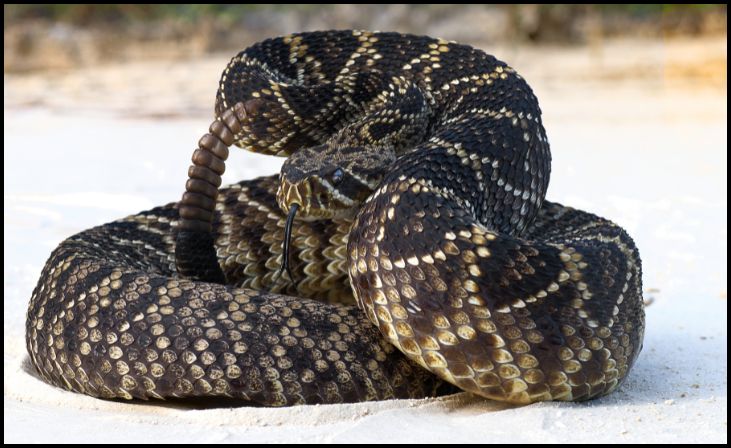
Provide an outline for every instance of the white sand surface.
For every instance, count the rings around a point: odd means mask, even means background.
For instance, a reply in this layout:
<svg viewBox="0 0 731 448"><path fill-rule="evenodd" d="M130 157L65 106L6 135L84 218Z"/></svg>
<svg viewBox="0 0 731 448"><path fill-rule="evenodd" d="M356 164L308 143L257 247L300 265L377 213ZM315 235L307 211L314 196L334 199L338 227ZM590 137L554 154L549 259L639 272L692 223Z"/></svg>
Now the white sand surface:
<svg viewBox="0 0 731 448"><path fill-rule="evenodd" d="M106 67L56 76L4 76L4 442L368 442L620 442L727 442L727 102L725 85L703 86L665 76L669 57L656 60L632 53L632 45L623 44L606 48L599 57L579 49L560 53L555 51L513 54L516 68L527 77L539 97L553 153L553 173L548 198L595 212L622 224L635 239L643 259L647 325L643 351L624 385L610 396L587 403L541 403L519 408L491 402L464 393L442 398L274 409L160 402L130 403L103 401L67 392L42 383L33 373L25 352L24 331L26 305L47 256L62 239L83 229L180 198L190 153L209 121L217 78L229 55L204 60ZM224 180L230 182L276 172L281 161L234 150ZM611 72L624 73L638 65L648 69L630 78L594 76L627 51L634 55L628 65ZM555 72L566 65L577 75L565 80ZM713 42L726 55L726 42ZM678 49L697 57L696 50ZM663 47L640 51L668 51Z"/></svg>

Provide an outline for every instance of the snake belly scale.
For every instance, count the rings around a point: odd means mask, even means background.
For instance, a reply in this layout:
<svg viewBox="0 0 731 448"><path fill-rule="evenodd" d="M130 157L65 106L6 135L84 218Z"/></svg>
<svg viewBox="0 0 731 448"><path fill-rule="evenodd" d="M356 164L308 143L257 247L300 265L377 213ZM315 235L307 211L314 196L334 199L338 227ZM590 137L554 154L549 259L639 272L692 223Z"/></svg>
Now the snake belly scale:
<svg viewBox="0 0 731 448"><path fill-rule="evenodd" d="M216 100L216 120L198 146L184 200L81 232L60 243L47 262L29 303L26 340L31 362L45 381L73 391L104 398L230 397L270 406L433 396L461 389L492 399L522 404L545 400L583 400L610 393L623 382L641 350L644 331L640 256L631 238L616 224L594 215L544 200L550 174L550 151L537 100L529 86L509 65L471 47L428 37L346 30L296 34L259 42L235 56L223 73ZM230 143L257 152L288 157L281 173L218 189ZM288 255L294 278L279 275L287 210L298 210Z"/></svg>

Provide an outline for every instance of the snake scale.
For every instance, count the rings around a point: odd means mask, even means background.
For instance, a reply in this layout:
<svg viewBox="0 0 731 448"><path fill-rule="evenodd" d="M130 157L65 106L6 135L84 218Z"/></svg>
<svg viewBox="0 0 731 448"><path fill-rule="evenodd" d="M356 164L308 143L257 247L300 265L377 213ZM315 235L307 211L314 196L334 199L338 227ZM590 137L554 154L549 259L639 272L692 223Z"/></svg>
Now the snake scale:
<svg viewBox="0 0 731 448"><path fill-rule="evenodd" d="M468 46L429 37L348 30L304 33L262 41L237 54L223 72L216 100L216 119L196 150L183 200L87 230L65 240L51 253L31 298L27 316L27 348L33 365L45 381L66 389L101 398L154 398L224 396L272 406L434 396L462 389L491 399L523 404L544 400L584 400L612 392L626 377L641 349L644 331L640 257L632 239L617 225L591 214L544 200L550 172L550 153L538 103L529 86L509 65ZM280 174L218 188L230 144L261 153L288 156Z"/></svg>

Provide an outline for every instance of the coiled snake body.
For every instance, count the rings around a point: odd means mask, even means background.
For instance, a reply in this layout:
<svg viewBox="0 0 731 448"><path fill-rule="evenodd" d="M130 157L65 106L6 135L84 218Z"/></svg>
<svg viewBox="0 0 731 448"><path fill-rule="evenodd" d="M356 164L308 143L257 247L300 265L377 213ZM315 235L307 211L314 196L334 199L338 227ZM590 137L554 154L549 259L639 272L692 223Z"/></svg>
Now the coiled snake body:
<svg viewBox="0 0 731 448"><path fill-rule="evenodd" d="M619 227L599 217L544 200L550 169L550 154L536 99L527 84L512 68L477 49L436 39L391 33L336 31L299 34L263 41L238 54L224 71L216 100L217 119L198 147L184 200L79 233L61 243L48 260L30 302L27 318L27 346L32 362L44 380L67 389L103 398L225 396L270 405L355 401L435 395L461 389L493 399L523 404L543 400L582 400L612 392L626 376L641 349L644 327L639 254L630 237ZM217 190L230 143L260 152L288 156L280 176L264 177ZM280 275L286 211L298 212L287 255L292 275Z"/></svg>

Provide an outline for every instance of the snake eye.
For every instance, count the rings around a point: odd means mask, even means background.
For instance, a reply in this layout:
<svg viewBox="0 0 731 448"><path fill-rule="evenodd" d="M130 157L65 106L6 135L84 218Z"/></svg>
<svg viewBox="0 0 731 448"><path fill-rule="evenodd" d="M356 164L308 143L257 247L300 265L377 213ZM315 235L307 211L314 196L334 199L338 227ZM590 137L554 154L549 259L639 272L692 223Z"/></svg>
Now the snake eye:
<svg viewBox="0 0 731 448"><path fill-rule="evenodd" d="M341 168L337 168L332 172L331 177L331 181L332 185L336 186L341 183L342 179L343 181L344 174L343 170Z"/></svg>

